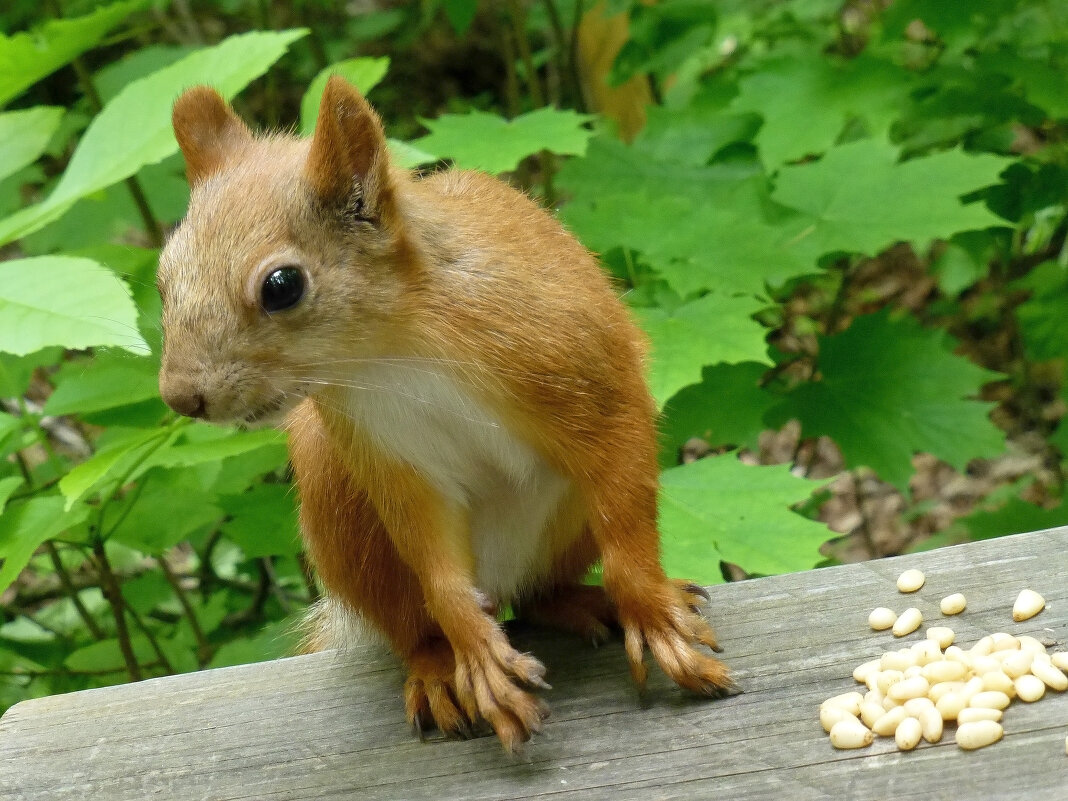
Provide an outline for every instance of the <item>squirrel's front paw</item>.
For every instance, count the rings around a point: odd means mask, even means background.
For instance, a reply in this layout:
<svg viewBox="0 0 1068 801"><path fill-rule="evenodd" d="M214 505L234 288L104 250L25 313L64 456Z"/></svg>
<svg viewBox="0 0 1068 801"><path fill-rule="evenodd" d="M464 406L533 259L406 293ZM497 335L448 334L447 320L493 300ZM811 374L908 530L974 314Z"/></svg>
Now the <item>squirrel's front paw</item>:
<svg viewBox="0 0 1068 801"><path fill-rule="evenodd" d="M548 713L548 706L519 685L548 688L543 678L545 669L536 658L513 650L502 633L497 632L490 641L457 655L446 640L433 640L417 648L409 657L409 676L405 685L405 700L408 720L421 737L425 728L435 725L447 736L466 738L474 736L475 729L482 721L490 725L507 751L514 753L537 731Z"/></svg>
<svg viewBox="0 0 1068 801"><path fill-rule="evenodd" d="M446 736L466 739L474 736L472 723L463 710L463 705L456 699L455 682L455 661L451 645L443 639L435 639L420 645L408 658L409 674L404 687L405 702L407 719L419 737L423 740L425 730L435 726Z"/></svg>
<svg viewBox="0 0 1068 801"><path fill-rule="evenodd" d="M705 597L704 591L695 585L682 582L668 582L638 597L617 599L620 623L624 631L625 644L632 675L639 687L644 687L647 672L642 658L646 644L666 674L679 685L701 695L721 697L738 691L725 664L698 649L699 644L718 651L713 631L696 610L699 597Z"/></svg>
<svg viewBox="0 0 1068 801"><path fill-rule="evenodd" d="M483 719L488 722L498 736L506 750L514 754L535 733L539 731L541 723L548 715L547 704L519 686L549 689L544 680L545 667L531 655L518 653L509 644L502 631L495 629L487 639L476 643L468 650L454 652L456 662L455 681L456 696L471 720Z"/></svg>

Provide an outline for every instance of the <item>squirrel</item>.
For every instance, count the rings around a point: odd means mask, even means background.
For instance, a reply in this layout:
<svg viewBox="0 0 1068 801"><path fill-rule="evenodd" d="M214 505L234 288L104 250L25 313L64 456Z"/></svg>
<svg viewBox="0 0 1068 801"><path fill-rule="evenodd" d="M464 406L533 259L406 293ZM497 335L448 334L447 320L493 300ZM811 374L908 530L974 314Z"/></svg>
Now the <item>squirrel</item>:
<svg viewBox="0 0 1068 801"><path fill-rule="evenodd" d="M190 208L161 251L158 275L164 338L159 387L166 404L182 415L245 426L280 425L287 429L304 543L325 591L305 650L343 646L346 615L378 631L407 668L404 695L407 719L419 734L434 725L447 736L467 736L487 722L512 753L538 731L549 709L535 691L548 688L542 663L512 648L495 610L510 603L519 617L601 641L613 625L621 629L633 680L644 687L646 645L671 680L697 694L718 697L734 689L727 667L700 646L717 650L712 630L698 611L704 589L666 576L658 559L656 409L644 380L645 341L594 256L533 200L493 176L448 169L419 177L391 164L381 120L357 89L335 75L325 87L313 136L255 135L215 90L201 85L183 92L173 107L173 126L191 186ZM598 558L603 566L603 588L581 583Z"/></svg>

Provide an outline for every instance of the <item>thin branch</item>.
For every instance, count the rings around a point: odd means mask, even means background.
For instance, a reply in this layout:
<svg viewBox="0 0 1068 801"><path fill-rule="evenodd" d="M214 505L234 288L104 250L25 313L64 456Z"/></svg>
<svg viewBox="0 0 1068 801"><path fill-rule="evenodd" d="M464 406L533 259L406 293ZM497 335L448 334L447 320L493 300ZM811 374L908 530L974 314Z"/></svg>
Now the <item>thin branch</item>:
<svg viewBox="0 0 1068 801"><path fill-rule="evenodd" d="M260 561L268 579L271 592L275 597L286 616L292 612L292 606L278 582L273 563L270 557L262 557Z"/></svg>
<svg viewBox="0 0 1068 801"><path fill-rule="evenodd" d="M509 17L512 23L514 36L526 74L526 80L534 105L539 108L545 105L545 96L537 76L526 31L526 13L519 0L508 0L509 12Z"/></svg>
<svg viewBox="0 0 1068 801"><path fill-rule="evenodd" d="M161 555L157 561L166 579L175 593L189 622L198 647L198 663L203 666L209 661L213 650L200 625L188 596L179 579L170 567L165 555Z"/></svg>
<svg viewBox="0 0 1068 801"><path fill-rule="evenodd" d="M125 617L125 605L120 588L107 557L102 539L97 538L93 544L93 550L102 582L102 589L111 607L116 624L116 635L131 681L140 681L143 676L132 647L130 636Z"/></svg>
<svg viewBox="0 0 1068 801"><path fill-rule="evenodd" d="M79 596L78 591L72 584L70 575L63 564L58 550L54 542L46 541L44 545L52 563L58 579L66 595L71 601L91 634L97 640L105 639L105 635L82 602Z"/></svg>
<svg viewBox="0 0 1068 801"><path fill-rule="evenodd" d="M158 663L165 669L167 673L172 674L176 672L165 653L163 651L153 631L148 627L138 612L123 599L124 606L151 646L157 657Z"/></svg>

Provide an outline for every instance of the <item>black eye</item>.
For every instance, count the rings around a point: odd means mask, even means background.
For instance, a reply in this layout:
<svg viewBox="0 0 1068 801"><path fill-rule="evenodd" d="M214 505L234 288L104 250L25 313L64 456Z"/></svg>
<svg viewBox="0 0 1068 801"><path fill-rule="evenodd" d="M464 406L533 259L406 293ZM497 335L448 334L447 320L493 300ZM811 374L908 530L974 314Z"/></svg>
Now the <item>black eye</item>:
<svg viewBox="0 0 1068 801"><path fill-rule="evenodd" d="M295 267L287 266L272 271L264 280L261 291L261 307L267 313L285 310L293 307L300 301L304 293L304 281L301 271Z"/></svg>

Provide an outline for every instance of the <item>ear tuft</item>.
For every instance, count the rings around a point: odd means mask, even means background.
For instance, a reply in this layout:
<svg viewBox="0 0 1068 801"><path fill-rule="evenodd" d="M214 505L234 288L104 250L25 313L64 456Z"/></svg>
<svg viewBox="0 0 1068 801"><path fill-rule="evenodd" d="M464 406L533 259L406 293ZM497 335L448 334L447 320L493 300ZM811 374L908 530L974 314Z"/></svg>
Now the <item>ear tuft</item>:
<svg viewBox="0 0 1068 801"><path fill-rule="evenodd" d="M341 77L335 75L328 80L321 101L315 130L305 170L306 176L316 193L326 204L342 209L350 207L355 194L368 214L378 216L389 202L388 163L385 135L379 117L358 90Z"/></svg>
<svg viewBox="0 0 1068 801"><path fill-rule="evenodd" d="M175 135L186 162L187 177L191 187L201 183L221 168L229 154L252 140L252 133L242 120L238 118L224 98L213 88L206 86L197 86L185 91L175 102L172 113L172 123Z"/></svg>

